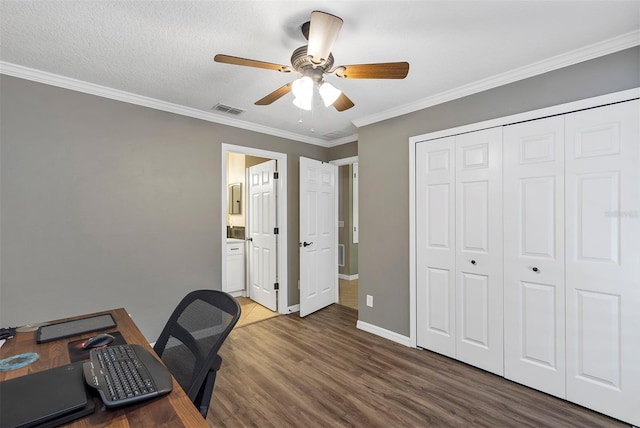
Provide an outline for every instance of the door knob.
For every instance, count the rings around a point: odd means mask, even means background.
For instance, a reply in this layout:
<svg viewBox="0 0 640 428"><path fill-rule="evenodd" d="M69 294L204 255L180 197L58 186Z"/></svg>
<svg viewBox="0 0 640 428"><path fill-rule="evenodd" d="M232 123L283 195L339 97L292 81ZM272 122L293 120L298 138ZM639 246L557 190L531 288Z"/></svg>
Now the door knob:
<svg viewBox="0 0 640 428"><path fill-rule="evenodd" d="M252 242L253 241L252 237L248 238L245 240Z"/></svg>
<svg viewBox="0 0 640 428"><path fill-rule="evenodd" d="M471 260L470 262L472 265L476 265L476 261L475 260Z"/></svg>
<svg viewBox="0 0 640 428"><path fill-rule="evenodd" d="M533 267L532 270L534 272L539 272L539 268L537 267Z"/></svg>
<svg viewBox="0 0 640 428"><path fill-rule="evenodd" d="M306 240L303 244L304 248L305 247L313 245L313 242L306 242Z"/></svg>

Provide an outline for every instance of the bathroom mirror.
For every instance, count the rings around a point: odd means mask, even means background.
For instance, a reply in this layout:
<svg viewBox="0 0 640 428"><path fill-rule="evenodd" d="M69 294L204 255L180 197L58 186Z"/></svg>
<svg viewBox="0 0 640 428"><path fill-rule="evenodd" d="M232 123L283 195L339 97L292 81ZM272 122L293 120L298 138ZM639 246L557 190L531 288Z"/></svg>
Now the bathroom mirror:
<svg viewBox="0 0 640 428"><path fill-rule="evenodd" d="M228 206L229 210L229 214L241 214L241 183L235 183L229 185L229 201Z"/></svg>

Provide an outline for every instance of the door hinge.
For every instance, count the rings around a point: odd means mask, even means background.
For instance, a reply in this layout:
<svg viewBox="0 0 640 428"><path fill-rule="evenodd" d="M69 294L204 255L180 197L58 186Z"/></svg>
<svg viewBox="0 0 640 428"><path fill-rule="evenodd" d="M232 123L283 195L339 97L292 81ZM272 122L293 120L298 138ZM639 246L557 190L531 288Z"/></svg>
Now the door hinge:
<svg viewBox="0 0 640 428"><path fill-rule="evenodd" d="M279 283L275 282L277 283L274 283L274 290L279 290Z"/></svg>
<svg viewBox="0 0 640 428"><path fill-rule="evenodd" d="M279 228L277 227L275 228L274 229L274 235L278 235L279 233Z"/></svg>
<svg viewBox="0 0 640 428"><path fill-rule="evenodd" d="M279 172L275 171L274 174L273 178L275 179L279 179Z"/></svg>

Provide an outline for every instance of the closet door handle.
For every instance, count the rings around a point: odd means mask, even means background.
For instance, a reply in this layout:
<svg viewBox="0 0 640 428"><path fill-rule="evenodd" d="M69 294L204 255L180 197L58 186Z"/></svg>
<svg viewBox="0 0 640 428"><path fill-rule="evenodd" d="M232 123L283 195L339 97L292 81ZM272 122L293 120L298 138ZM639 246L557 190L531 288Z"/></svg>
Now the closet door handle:
<svg viewBox="0 0 640 428"><path fill-rule="evenodd" d="M313 242L306 242L306 240L303 244L304 248L305 247L313 245Z"/></svg>
<svg viewBox="0 0 640 428"><path fill-rule="evenodd" d="M534 266L533 268L532 266L532 271L537 273L538 271L539 273L539 268Z"/></svg>
<svg viewBox="0 0 640 428"><path fill-rule="evenodd" d="M476 265L476 260L471 260L470 262L472 265Z"/></svg>

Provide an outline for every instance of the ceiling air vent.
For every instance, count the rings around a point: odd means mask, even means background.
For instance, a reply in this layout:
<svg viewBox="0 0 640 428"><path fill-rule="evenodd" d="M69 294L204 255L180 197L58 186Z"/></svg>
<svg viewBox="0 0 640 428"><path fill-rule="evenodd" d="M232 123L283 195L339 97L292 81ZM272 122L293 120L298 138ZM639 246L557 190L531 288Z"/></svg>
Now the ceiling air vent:
<svg viewBox="0 0 640 428"><path fill-rule="evenodd" d="M233 107L219 103L212 107L213 112L214 111L229 114L237 116L245 112L246 111L239 108Z"/></svg>
<svg viewBox="0 0 640 428"><path fill-rule="evenodd" d="M334 131L323 135L324 140L334 140L348 136L349 134L345 132L341 131Z"/></svg>

